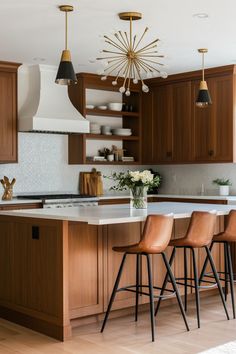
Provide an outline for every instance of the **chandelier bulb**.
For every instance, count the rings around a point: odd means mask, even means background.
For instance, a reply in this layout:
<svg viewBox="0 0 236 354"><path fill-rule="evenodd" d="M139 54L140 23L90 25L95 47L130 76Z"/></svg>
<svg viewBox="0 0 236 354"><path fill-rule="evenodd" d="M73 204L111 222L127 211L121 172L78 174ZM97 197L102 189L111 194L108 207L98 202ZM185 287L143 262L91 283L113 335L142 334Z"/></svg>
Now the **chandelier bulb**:
<svg viewBox="0 0 236 354"><path fill-rule="evenodd" d="M166 79L168 76L169 75L165 72L161 72L160 75L162 78Z"/></svg>
<svg viewBox="0 0 236 354"><path fill-rule="evenodd" d="M149 89L147 85L143 84L142 86L142 90L144 93L148 93L149 91Z"/></svg>
<svg viewBox="0 0 236 354"><path fill-rule="evenodd" d="M133 81L134 84L138 84L138 79L136 78L134 78Z"/></svg>
<svg viewBox="0 0 236 354"><path fill-rule="evenodd" d="M115 79L113 82L112 80L112 85L115 86L117 85L117 81Z"/></svg>
<svg viewBox="0 0 236 354"><path fill-rule="evenodd" d="M123 86L119 88L119 92L122 93L126 92L125 91L125 87Z"/></svg>
<svg viewBox="0 0 236 354"><path fill-rule="evenodd" d="M106 81L107 80L107 76L102 76L101 79L102 81Z"/></svg>
<svg viewBox="0 0 236 354"><path fill-rule="evenodd" d="M125 93L126 96L130 96L130 94L131 94L129 89L127 89Z"/></svg>

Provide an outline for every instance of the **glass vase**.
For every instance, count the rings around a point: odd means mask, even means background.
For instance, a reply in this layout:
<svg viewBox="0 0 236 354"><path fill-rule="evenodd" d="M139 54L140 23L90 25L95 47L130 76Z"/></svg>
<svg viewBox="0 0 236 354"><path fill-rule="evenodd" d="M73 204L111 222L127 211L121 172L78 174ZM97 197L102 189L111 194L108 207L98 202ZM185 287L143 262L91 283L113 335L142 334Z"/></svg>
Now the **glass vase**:
<svg viewBox="0 0 236 354"><path fill-rule="evenodd" d="M147 195L148 187L142 186L136 186L130 190L131 192L130 207L136 209L147 209Z"/></svg>

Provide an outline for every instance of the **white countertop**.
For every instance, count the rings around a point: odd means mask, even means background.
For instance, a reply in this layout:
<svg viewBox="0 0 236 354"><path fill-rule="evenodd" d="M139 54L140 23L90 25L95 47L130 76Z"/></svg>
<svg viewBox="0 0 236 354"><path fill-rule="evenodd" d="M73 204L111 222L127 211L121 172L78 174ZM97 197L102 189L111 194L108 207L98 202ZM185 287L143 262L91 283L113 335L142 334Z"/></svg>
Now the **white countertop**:
<svg viewBox="0 0 236 354"><path fill-rule="evenodd" d="M100 225L135 222L144 221L149 214L166 214L173 213L175 219L180 218L186 218L190 217L193 211L207 211L216 210L218 215L227 215L231 209L236 209L236 206L213 204L185 203L166 202L161 202L157 203L149 203L147 210L131 210L128 204L101 206L76 207L53 209L39 209L8 211L0 211L0 215L16 216L23 217L63 220L82 222L94 225Z"/></svg>
<svg viewBox="0 0 236 354"><path fill-rule="evenodd" d="M31 204L40 203L43 201L40 199L21 199L13 198L12 200L8 201L4 200L0 200L0 206L14 205L27 204Z"/></svg>

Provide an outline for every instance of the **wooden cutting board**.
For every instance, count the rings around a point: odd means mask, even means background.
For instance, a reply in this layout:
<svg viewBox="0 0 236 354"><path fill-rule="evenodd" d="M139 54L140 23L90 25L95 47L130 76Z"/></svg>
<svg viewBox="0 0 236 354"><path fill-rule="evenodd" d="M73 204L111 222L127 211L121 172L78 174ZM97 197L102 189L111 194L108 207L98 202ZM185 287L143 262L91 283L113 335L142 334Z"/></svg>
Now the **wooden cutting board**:
<svg viewBox="0 0 236 354"><path fill-rule="evenodd" d="M98 196L103 195L103 188L102 177L101 172L97 171L94 167L91 172L80 172L80 184L79 182L80 188L80 194Z"/></svg>

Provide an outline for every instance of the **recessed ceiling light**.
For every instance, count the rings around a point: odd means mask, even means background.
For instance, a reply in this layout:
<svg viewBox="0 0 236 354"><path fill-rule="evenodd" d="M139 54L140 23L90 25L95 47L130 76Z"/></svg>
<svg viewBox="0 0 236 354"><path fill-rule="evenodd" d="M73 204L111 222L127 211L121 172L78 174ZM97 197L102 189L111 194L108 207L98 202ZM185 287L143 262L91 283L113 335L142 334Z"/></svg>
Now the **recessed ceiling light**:
<svg viewBox="0 0 236 354"><path fill-rule="evenodd" d="M40 57L35 57L34 56L33 61L39 62L43 62L47 59Z"/></svg>
<svg viewBox="0 0 236 354"><path fill-rule="evenodd" d="M193 17L201 19L205 19L210 17L209 16L207 13L195 13L197 14L193 14Z"/></svg>

